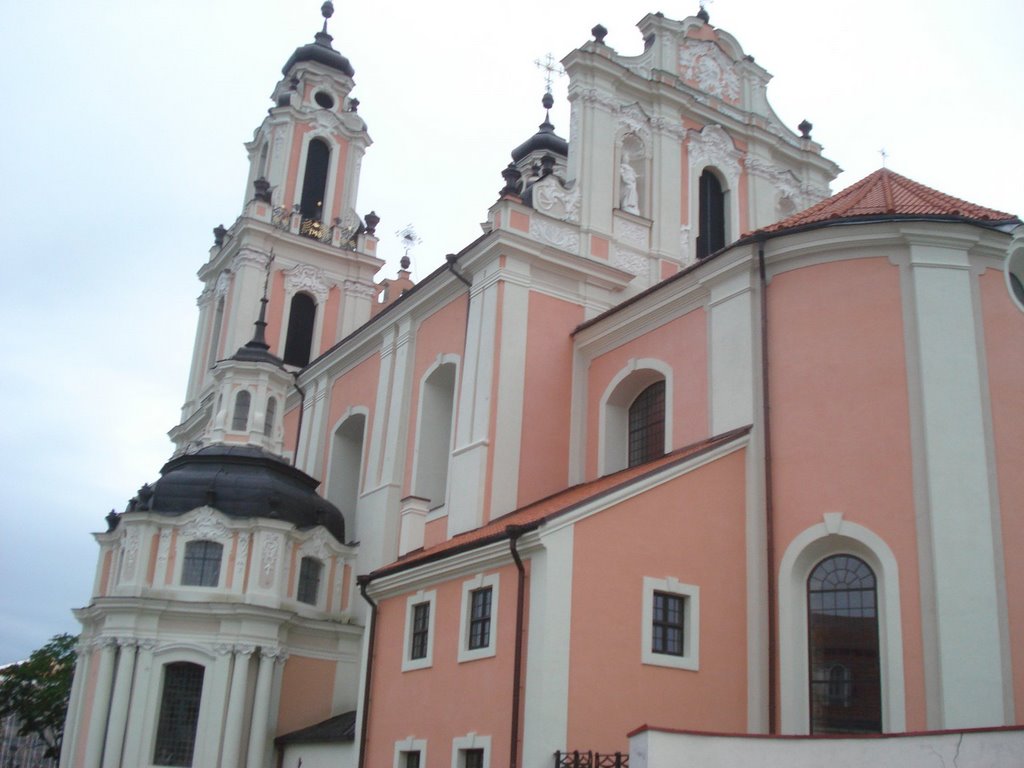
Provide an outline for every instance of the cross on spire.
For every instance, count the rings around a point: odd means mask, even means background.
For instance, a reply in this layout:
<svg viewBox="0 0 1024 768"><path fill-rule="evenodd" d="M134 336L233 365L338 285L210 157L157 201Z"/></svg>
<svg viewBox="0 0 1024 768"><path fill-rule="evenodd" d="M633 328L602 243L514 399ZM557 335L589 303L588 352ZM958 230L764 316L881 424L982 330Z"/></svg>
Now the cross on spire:
<svg viewBox="0 0 1024 768"><path fill-rule="evenodd" d="M536 59L534 63L539 69L543 70L545 74L546 92L550 93L552 91L553 79L556 76L560 77L564 75L564 69L557 62L549 51L543 59Z"/></svg>
<svg viewBox="0 0 1024 768"><path fill-rule="evenodd" d="M888 152L884 147L879 150L879 153L882 159L882 167L885 169L888 156Z"/></svg>

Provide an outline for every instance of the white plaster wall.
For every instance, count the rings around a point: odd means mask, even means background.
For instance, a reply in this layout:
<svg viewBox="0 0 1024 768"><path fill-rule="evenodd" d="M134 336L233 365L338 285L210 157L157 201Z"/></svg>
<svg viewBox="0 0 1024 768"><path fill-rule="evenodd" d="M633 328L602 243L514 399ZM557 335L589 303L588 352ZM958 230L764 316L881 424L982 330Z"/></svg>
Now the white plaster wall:
<svg viewBox="0 0 1024 768"><path fill-rule="evenodd" d="M875 768L937 768L941 766L956 766L960 768L1020 768L1024 763L1024 728L1011 730L935 733L892 737L830 738L789 738L722 736L644 731L630 738L630 768L716 768L730 766L757 766L761 768L859 768L866 765Z"/></svg>

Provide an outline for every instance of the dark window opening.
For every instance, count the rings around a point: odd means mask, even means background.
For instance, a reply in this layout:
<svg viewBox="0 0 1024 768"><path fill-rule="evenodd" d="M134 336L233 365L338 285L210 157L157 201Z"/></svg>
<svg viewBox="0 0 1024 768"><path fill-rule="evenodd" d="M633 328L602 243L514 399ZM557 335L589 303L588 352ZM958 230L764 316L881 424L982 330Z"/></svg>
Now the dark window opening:
<svg viewBox="0 0 1024 768"><path fill-rule="evenodd" d="M223 548L221 544L211 541L191 541L186 544L181 581L182 585L191 586L217 587L219 583L219 577Z"/></svg>
<svg viewBox="0 0 1024 768"><path fill-rule="evenodd" d="M329 166L330 150L326 142L321 139L313 139L308 146L305 172L300 207L301 216L303 220L323 221L323 210Z"/></svg>
<svg viewBox="0 0 1024 768"><path fill-rule="evenodd" d="M653 599L652 632L652 652L678 656L684 656L685 604L685 596L662 592L654 592Z"/></svg>
<svg viewBox="0 0 1024 768"><path fill-rule="evenodd" d="M250 393L246 390L240 390L236 396L231 429L234 431L243 431L247 430L251 398Z"/></svg>
<svg viewBox="0 0 1024 768"><path fill-rule="evenodd" d="M186 662L178 662L165 665L163 686L153 763L163 766L192 766L205 668L200 665Z"/></svg>
<svg viewBox="0 0 1024 768"><path fill-rule="evenodd" d="M421 753L418 751L404 751L401 753L402 757L401 762L401 768L420 768L421 762Z"/></svg>
<svg viewBox="0 0 1024 768"><path fill-rule="evenodd" d="M697 258L703 259L720 250L725 246L725 196L719 179L712 171L705 169L699 178L699 215L697 245Z"/></svg>
<svg viewBox="0 0 1024 768"><path fill-rule="evenodd" d="M430 602L426 602L413 605L413 621L410 642L410 659L426 659L429 635Z"/></svg>
<svg viewBox="0 0 1024 768"><path fill-rule="evenodd" d="M665 383L663 379L650 385L640 393L629 407L628 466L632 467L663 455L665 438Z"/></svg>
<svg viewBox="0 0 1024 768"><path fill-rule="evenodd" d="M268 399L265 413L264 430L264 436L270 437L273 433L274 425L276 418L276 408L277 404L275 398L272 397Z"/></svg>
<svg viewBox="0 0 1024 768"><path fill-rule="evenodd" d="M308 364L310 359L315 321L316 303L312 297L304 293L298 293L292 298L285 347L284 362L291 365L304 366Z"/></svg>
<svg viewBox="0 0 1024 768"><path fill-rule="evenodd" d="M490 641L492 587L487 587L473 590L470 596L470 622L468 646L470 650L485 648L489 647Z"/></svg>
<svg viewBox="0 0 1024 768"><path fill-rule="evenodd" d="M311 605L317 605L322 568L322 563L317 559L310 557L305 557L301 559L296 600Z"/></svg>
<svg viewBox="0 0 1024 768"><path fill-rule="evenodd" d="M479 748L475 749L470 749L462 750L464 759L463 764L464 768L484 768L484 750Z"/></svg>
<svg viewBox="0 0 1024 768"><path fill-rule="evenodd" d="M334 99L330 94L325 91L317 91L314 95L315 102L321 107L325 109L332 109L335 103Z"/></svg>
<svg viewBox="0 0 1024 768"><path fill-rule="evenodd" d="M812 733L876 733L881 731L881 699L876 579L870 567L863 561L851 555L838 555L827 558L817 565L809 577L807 587L808 610L810 702L810 725Z"/></svg>

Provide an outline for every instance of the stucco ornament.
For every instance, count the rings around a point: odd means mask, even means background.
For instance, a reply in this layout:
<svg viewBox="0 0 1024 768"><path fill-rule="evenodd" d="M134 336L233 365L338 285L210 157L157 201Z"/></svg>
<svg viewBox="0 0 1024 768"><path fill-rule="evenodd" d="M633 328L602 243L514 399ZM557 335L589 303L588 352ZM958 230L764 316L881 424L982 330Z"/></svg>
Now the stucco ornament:
<svg viewBox="0 0 1024 768"><path fill-rule="evenodd" d="M269 536L264 544L260 564L260 577L259 582L261 587L265 589L271 587L276 568L280 545L278 536Z"/></svg>
<svg viewBox="0 0 1024 768"><path fill-rule="evenodd" d="M230 270L223 270L218 276L214 286L213 293L216 298L220 298L226 295L230 286L231 274Z"/></svg>
<svg viewBox="0 0 1024 768"><path fill-rule="evenodd" d="M626 134L633 134L638 137L645 147L650 145L651 134L650 119L637 102L631 104L618 106L619 118L618 116L619 128Z"/></svg>
<svg viewBox="0 0 1024 768"><path fill-rule="evenodd" d="M556 179L552 176L548 176L536 183L533 188L533 205L534 209L554 218L564 221L578 222L580 203L580 192L577 185L568 190Z"/></svg>
<svg viewBox="0 0 1024 768"><path fill-rule="evenodd" d="M680 262L685 266L696 260L691 257L691 227L684 225L680 227L679 237L680 253Z"/></svg>
<svg viewBox="0 0 1024 768"><path fill-rule="evenodd" d="M635 275L643 274L647 270L648 258L641 253L615 246L613 249L611 261L612 265L629 273Z"/></svg>
<svg viewBox="0 0 1024 768"><path fill-rule="evenodd" d="M374 286L364 283L352 280L345 280L343 285L346 296L350 296L370 299L374 298L376 294L376 290Z"/></svg>
<svg viewBox="0 0 1024 768"><path fill-rule="evenodd" d="M236 584L241 584L244 576L248 561L250 535L244 533L239 536L235 560L234 579Z"/></svg>
<svg viewBox="0 0 1024 768"><path fill-rule="evenodd" d="M230 537L230 532L219 519L219 514L211 508L205 507L200 510L195 517L183 526L182 533L185 537L192 539L213 540L223 541Z"/></svg>
<svg viewBox="0 0 1024 768"><path fill-rule="evenodd" d="M322 562L326 562L330 555L326 539L326 534L322 528L318 528L308 540L302 545L301 550L303 554L313 556Z"/></svg>
<svg viewBox="0 0 1024 768"><path fill-rule="evenodd" d="M243 247L232 261L232 270L237 272L244 267L251 266L261 270L265 270L270 260L270 254L250 247Z"/></svg>
<svg viewBox="0 0 1024 768"><path fill-rule="evenodd" d="M793 201L795 205L799 205L801 201L800 183L791 172L762 159L749 155L744 159L744 164L748 172L752 175L766 179L774 186L782 198L787 198Z"/></svg>
<svg viewBox="0 0 1024 768"><path fill-rule="evenodd" d="M647 228L637 223L619 218L617 218L614 224L614 230L617 238L625 244L643 249L648 247L648 232Z"/></svg>
<svg viewBox="0 0 1024 768"><path fill-rule="evenodd" d="M699 170L707 166L712 166L728 176L731 185L738 183L741 168L740 163L741 153L737 150L728 134L720 125L707 125L699 132L693 130L689 131L688 153L690 169Z"/></svg>
<svg viewBox="0 0 1024 768"><path fill-rule="evenodd" d="M315 297L318 303L323 303L327 299L329 288L325 280L323 271L309 264L299 264L284 272L286 294L292 295L304 291L309 293Z"/></svg>
<svg viewBox="0 0 1024 768"><path fill-rule="evenodd" d="M714 42L685 39L681 45L679 54L680 76L685 80L697 86L700 90L730 102L737 103L740 93L740 83L734 68L735 64L730 57L726 54Z"/></svg>
<svg viewBox="0 0 1024 768"><path fill-rule="evenodd" d="M139 554L140 544L140 533L138 529L132 529L125 537L123 541L124 555L123 578L130 581L134 576Z"/></svg>
<svg viewBox="0 0 1024 768"><path fill-rule="evenodd" d="M579 233L575 228L540 219L540 217L531 217L530 228L530 234L540 241L572 253L578 253L580 245Z"/></svg>

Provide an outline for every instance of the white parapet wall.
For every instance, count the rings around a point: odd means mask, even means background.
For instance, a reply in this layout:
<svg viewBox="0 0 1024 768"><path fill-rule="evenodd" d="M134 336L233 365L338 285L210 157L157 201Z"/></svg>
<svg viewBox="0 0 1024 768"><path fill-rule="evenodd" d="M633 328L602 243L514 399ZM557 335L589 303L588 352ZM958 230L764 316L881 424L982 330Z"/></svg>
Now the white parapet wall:
<svg viewBox="0 0 1024 768"><path fill-rule="evenodd" d="M783 737L705 734L644 728L630 735L630 768L820 768L825 765L831 768L935 768L939 766L956 766L960 768L1021 768L1024 764L1024 727L1011 727L860 737Z"/></svg>

